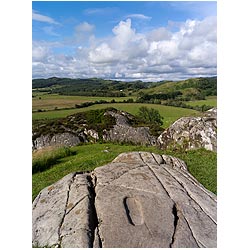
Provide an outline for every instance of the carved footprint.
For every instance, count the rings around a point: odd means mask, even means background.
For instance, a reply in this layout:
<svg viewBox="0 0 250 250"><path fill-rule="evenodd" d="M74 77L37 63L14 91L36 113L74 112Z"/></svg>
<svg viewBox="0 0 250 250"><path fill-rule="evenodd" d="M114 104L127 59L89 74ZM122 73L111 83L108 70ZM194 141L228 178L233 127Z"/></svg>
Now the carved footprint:
<svg viewBox="0 0 250 250"><path fill-rule="evenodd" d="M141 225L144 223L144 219L143 215L142 208L141 204L139 200L133 197L126 197L124 200L124 205L126 212L126 214L128 218L129 223L135 226L140 225Z"/></svg>

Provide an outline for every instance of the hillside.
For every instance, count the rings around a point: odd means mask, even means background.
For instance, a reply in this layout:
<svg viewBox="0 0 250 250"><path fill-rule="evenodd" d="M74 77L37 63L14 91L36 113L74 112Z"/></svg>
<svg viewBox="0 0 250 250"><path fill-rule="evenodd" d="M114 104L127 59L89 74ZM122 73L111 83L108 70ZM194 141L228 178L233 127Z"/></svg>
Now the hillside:
<svg viewBox="0 0 250 250"><path fill-rule="evenodd" d="M42 79L32 79L32 87L33 91L39 91L41 92L45 91L51 93L57 93L63 95L91 96L110 96L114 97L125 96L128 94L145 88L152 87L161 83L146 82L138 81L130 82L111 80L107 80L96 78L82 79L78 79L62 78L52 77L54 78Z"/></svg>
<svg viewBox="0 0 250 250"><path fill-rule="evenodd" d="M193 78L182 81L174 82L168 82L142 90L138 94L140 95L140 99L145 100L158 99L163 100L167 100L172 99L184 101L199 100L204 100L208 96L217 96L217 77L211 77L209 78Z"/></svg>
<svg viewBox="0 0 250 250"><path fill-rule="evenodd" d="M97 96L101 97L105 96L114 97L137 96L142 101L154 99L163 100L175 99L185 101L205 99L208 96L213 96L217 95L217 77L197 78L193 78L181 81L171 81L149 82L136 81L132 82L110 80L106 80L97 78L82 79L58 78L54 77L53 78L43 79L33 79L32 84L33 92L47 92L50 94L71 95L80 96Z"/></svg>

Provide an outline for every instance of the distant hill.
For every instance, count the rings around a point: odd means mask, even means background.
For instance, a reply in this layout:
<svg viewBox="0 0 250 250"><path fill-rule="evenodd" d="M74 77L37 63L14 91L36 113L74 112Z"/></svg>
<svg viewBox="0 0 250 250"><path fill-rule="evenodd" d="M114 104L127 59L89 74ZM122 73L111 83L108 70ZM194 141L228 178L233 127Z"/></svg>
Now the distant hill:
<svg viewBox="0 0 250 250"><path fill-rule="evenodd" d="M149 82L135 81L131 82L111 80L106 80L97 78L81 79L60 78L52 77L54 78L42 79L32 79L32 86L33 90L37 89L40 91L47 91L51 93L56 93L64 95L71 95L94 96L126 96L130 92L137 91L141 89L152 87L156 85L162 84L162 82L155 83L153 82Z"/></svg>
<svg viewBox="0 0 250 250"><path fill-rule="evenodd" d="M171 81L149 82L135 81L131 82L111 80L106 80L98 78L80 79L61 78L53 77L46 79L33 79L32 84L33 90L40 91L45 91L51 93L55 93L63 95L93 96L131 96L129 95L138 96L141 98L145 97L149 99L156 99L163 100L174 99L187 100L198 100L205 99L206 96L217 96L217 77L197 78L193 78L181 81Z"/></svg>
<svg viewBox="0 0 250 250"><path fill-rule="evenodd" d="M142 99L159 99L163 100L174 99L179 99L183 101L200 100L204 99L208 96L217 96L217 77L209 77L205 78L193 78L181 81L172 82L168 82L142 90L137 94L141 94Z"/></svg>

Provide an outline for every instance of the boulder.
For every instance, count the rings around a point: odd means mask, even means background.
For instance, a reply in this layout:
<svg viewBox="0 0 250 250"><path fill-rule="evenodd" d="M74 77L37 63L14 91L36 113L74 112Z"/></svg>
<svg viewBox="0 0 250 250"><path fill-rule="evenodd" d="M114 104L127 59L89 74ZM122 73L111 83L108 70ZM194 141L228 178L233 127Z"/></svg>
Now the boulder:
<svg viewBox="0 0 250 250"><path fill-rule="evenodd" d="M103 140L105 141L109 141L121 143L131 143L137 145L156 145L156 137L152 135L151 135L149 127L134 127L130 125L131 121L134 117L126 112L120 111L108 111L104 114L109 115L110 115L116 119L116 124L111 129L107 130L105 129L103 132Z"/></svg>
<svg viewBox="0 0 250 250"><path fill-rule="evenodd" d="M37 149L41 149L45 147L52 146L69 146L69 147L78 145L81 141L78 136L75 135L71 133L65 132L66 133L61 133L53 135L42 135L34 140L32 142L33 150Z"/></svg>
<svg viewBox="0 0 250 250"><path fill-rule="evenodd" d="M108 248L162 247L166 248L207 247L216 247L216 234L217 228L216 209L217 205L216 196L201 185L187 170L185 163L179 159L166 155L161 155L145 152L122 153L109 164L97 168L90 173L80 172L69 174L54 184L42 190L33 202L33 225L32 229L33 235L33 246L40 247L76 247L87 248L91 247Z"/></svg>
<svg viewBox="0 0 250 250"><path fill-rule="evenodd" d="M205 113L203 117L183 117L179 119L175 122L160 135L157 140L159 147L163 149L170 148L181 148L185 150L195 149L202 148L213 151L217 151L217 119L216 115L218 109L214 108Z"/></svg>

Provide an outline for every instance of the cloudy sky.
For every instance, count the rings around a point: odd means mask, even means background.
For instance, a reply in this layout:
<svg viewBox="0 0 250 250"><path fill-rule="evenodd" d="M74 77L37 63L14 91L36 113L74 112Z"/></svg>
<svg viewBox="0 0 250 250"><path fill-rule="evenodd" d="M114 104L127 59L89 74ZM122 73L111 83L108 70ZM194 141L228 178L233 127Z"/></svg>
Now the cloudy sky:
<svg viewBox="0 0 250 250"><path fill-rule="evenodd" d="M132 1L116 2L64 2L42 2L32 1L32 68L33 78L46 78L55 76L59 77L82 78L97 77L109 79L155 81L167 79L172 80L186 79L192 77L201 77L217 75L217 9L216 2L211 1L189 2L155 2L136 2Z"/></svg>

